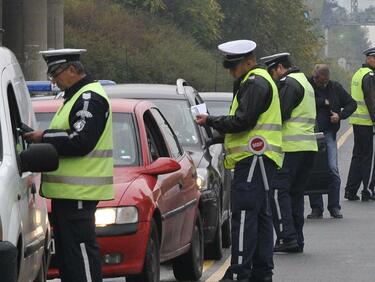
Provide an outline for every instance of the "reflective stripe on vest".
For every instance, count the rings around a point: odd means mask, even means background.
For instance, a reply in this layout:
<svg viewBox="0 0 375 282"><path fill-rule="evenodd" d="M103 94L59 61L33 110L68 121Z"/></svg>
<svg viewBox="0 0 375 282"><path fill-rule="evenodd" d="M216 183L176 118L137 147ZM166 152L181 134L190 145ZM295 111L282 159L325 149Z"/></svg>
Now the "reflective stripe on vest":
<svg viewBox="0 0 375 282"><path fill-rule="evenodd" d="M59 167L56 171L42 174L42 195L48 198L70 199L81 200L110 200L114 198L113 179L113 152L112 129L112 113L109 107L109 115L104 130L95 147L91 152L86 155L81 157L77 156L72 157L60 156L59 163ZM50 127L52 129L70 129L69 116L73 106L77 100L83 93L92 91L106 99L110 106L109 100L102 87L97 81L86 85L79 90L70 100L63 104L52 120ZM88 98L87 103L91 103Z"/></svg>
<svg viewBox="0 0 375 282"><path fill-rule="evenodd" d="M301 85L304 90L303 98L299 105L292 110L290 118L283 123L283 141L282 148L284 152L312 151L316 151L318 150L316 138L314 132L316 116L315 97L314 90L304 74L300 72L296 73L291 73L286 76L296 80Z"/></svg>
<svg viewBox="0 0 375 282"><path fill-rule="evenodd" d="M374 124L371 119L369 114L368 109L364 100L364 94L362 89L362 85L363 77L372 71L369 67L362 67L353 75L351 83L351 93L352 97L357 103L357 108L355 112L349 117L349 123L353 124L362 125L368 125L370 126Z"/></svg>
<svg viewBox="0 0 375 282"><path fill-rule="evenodd" d="M254 128L251 130L238 133L225 134L225 139L224 144L226 152L225 162L225 167L229 169L234 168L237 162L254 154L249 151L248 144L249 140L254 136L262 136L266 141L268 145L265 152L266 156L271 159L280 167L282 166L283 155L281 151L282 136L281 132L282 128L281 119L280 105L277 87L267 71L257 67L256 69L250 70L241 82L240 89L243 83L249 79L254 79L254 76L261 76L269 82L272 90L272 100L268 109L260 115ZM238 108L237 93L232 102L232 103L229 115L233 116ZM257 93L248 93L252 95L257 95Z"/></svg>

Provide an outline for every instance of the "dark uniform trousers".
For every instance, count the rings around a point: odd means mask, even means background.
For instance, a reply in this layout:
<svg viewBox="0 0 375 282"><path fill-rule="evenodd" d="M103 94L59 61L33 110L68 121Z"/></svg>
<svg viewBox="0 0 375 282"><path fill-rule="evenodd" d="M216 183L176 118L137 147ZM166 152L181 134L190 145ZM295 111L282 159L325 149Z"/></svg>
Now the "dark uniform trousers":
<svg viewBox="0 0 375 282"><path fill-rule="evenodd" d="M271 204L273 217L273 221L278 240L291 241L289 240L297 239L298 244L302 249L304 245L303 227L304 223L304 192L307 179L313 164L313 161L315 152L310 151L302 152L286 152L284 158L283 167L277 171L272 181L271 189L270 193L271 197Z"/></svg>
<svg viewBox="0 0 375 282"><path fill-rule="evenodd" d="M247 279L251 277L252 281L261 281L265 277L272 277L273 261L273 231L271 211L267 203L267 197L258 160L251 182L247 182L248 176L253 158L252 156L239 161L235 166L231 192L232 224L232 250L231 265L228 269L224 277L236 280ZM263 156L268 181L270 181L276 169L276 164L271 160Z"/></svg>
<svg viewBox="0 0 375 282"><path fill-rule="evenodd" d="M351 162L346 186L345 191L346 193L355 194L357 193L360 187L361 183L363 183L364 191L369 186L369 190L370 188L373 192L374 186L373 182L369 185L369 181L373 181L374 180L369 180L371 171L372 162L374 161L373 156L373 126L357 125L353 125L354 139L354 143Z"/></svg>
<svg viewBox="0 0 375 282"><path fill-rule="evenodd" d="M95 212L98 201L88 201L66 200L52 199L52 222L54 230L54 234L56 250L56 256L59 267L61 282L87 282L91 281L96 282L102 281L99 247L96 241L95 226Z"/></svg>

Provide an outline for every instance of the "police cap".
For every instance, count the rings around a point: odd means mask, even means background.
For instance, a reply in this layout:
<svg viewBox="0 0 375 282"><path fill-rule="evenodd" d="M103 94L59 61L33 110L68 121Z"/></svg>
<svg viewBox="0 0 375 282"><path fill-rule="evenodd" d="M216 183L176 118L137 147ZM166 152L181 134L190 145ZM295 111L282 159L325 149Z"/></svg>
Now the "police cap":
<svg viewBox="0 0 375 282"><path fill-rule="evenodd" d="M224 59L223 64L224 68L230 69L233 68L240 63L243 59L252 54L256 47L256 43L254 41L248 40L234 40L236 41L231 41L223 43L219 45L218 46L219 51L224 55Z"/></svg>
<svg viewBox="0 0 375 282"><path fill-rule="evenodd" d="M39 52L43 57L47 64L48 69L47 71L48 75L52 74L63 64L70 62L79 61L80 59L80 55L85 52L86 52L86 49L71 49L65 48L67 49L61 49L42 51Z"/></svg>
<svg viewBox="0 0 375 282"><path fill-rule="evenodd" d="M375 56L375 47L370 47L372 48L369 48L363 51L363 54L367 56Z"/></svg>
<svg viewBox="0 0 375 282"><path fill-rule="evenodd" d="M286 53L279 53L264 57L260 58L261 62L265 64L269 70L281 63L288 62L289 62L289 60L290 54L285 52Z"/></svg>

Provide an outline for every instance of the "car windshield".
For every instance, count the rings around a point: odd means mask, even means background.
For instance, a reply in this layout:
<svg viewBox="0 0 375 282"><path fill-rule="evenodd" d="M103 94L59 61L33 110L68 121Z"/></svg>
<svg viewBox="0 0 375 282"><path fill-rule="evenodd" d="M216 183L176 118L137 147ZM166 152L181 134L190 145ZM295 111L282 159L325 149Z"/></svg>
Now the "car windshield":
<svg viewBox="0 0 375 282"><path fill-rule="evenodd" d="M137 136L133 119L131 113L113 113L113 148L114 166L139 166L140 164L139 156L140 156ZM36 113L36 118L39 124L39 129L47 129L55 113Z"/></svg>
<svg viewBox="0 0 375 282"><path fill-rule="evenodd" d="M176 135L179 141L182 146L191 146L198 145L200 142L198 136L198 126L193 119L188 102L184 100L178 100L166 99L154 100L153 98L152 102L154 102L168 121Z"/></svg>
<svg viewBox="0 0 375 282"><path fill-rule="evenodd" d="M210 114L215 116L224 115L228 115L231 103L230 101L208 101L206 100L207 107Z"/></svg>

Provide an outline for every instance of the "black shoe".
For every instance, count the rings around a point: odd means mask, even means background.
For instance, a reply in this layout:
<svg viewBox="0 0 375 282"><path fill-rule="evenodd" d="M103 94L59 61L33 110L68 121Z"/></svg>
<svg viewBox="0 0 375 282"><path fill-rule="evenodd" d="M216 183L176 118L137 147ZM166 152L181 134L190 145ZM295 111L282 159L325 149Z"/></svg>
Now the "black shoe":
<svg viewBox="0 0 375 282"><path fill-rule="evenodd" d="M308 215L307 216L308 219L318 219L323 217L323 213L320 209L316 208L313 208L310 214Z"/></svg>
<svg viewBox="0 0 375 282"><path fill-rule="evenodd" d="M340 210L341 209L335 208L331 210L330 213L331 217L334 218L340 219L344 217L343 216Z"/></svg>
<svg viewBox="0 0 375 282"><path fill-rule="evenodd" d="M274 252L296 252L297 249L298 251L299 246L296 239L290 240L291 241L286 241L282 239L278 240L277 240L274 247Z"/></svg>
<svg viewBox="0 0 375 282"><path fill-rule="evenodd" d="M372 197L371 193L369 192L371 191L366 190L362 190L361 194L362 194L361 200L362 202L369 201Z"/></svg>
<svg viewBox="0 0 375 282"><path fill-rule="evenodd" d="M356 194L346 191L344 197L346 199L350 201L356 201L360 199Z"/></svg>

